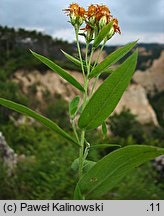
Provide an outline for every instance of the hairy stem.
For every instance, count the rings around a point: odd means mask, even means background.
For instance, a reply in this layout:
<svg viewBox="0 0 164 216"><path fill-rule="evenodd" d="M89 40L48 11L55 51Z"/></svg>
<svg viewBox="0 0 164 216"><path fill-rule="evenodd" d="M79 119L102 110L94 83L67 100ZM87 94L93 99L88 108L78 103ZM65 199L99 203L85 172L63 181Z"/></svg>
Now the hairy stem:
<svg viewBox="0 0 164 216"><path fill-rule="evenodd" d="M83 159L84 148L85 134L85 130L83 130L81 134L81 141L80 145L81 145L79 152L79 180L82 176L83 172L83 163L84 157Z"/></svg>
<svg viewBox="0 0 164 216"><path fill-rule="evenodd" d="M79 144L80 144L80 142L77 132L75 122L74 118L71 122L72 124L73 131Z"/></svg>
<svg viewBox="0 0 164 216"><path fill-rule="evenodd" d="M94 69L97 64L100 57L100 55L101 55L105 45L105 40L103 44L104 45L102 45L97 57L94 64L93 69ZM90 98L92 96L96 85L99 78L99 74L94 81L90 95Z"/></svg>
<svg viewBox="0 0 164 216"><path fill-rule="evenodd" d="M81 52L79 41L78 32L78 28L76 31L75 29L76 37L77 47L80 61L81 63L81 67L84 79L85 81L86 77L85 79L85 74L83 62Z"/></svg>

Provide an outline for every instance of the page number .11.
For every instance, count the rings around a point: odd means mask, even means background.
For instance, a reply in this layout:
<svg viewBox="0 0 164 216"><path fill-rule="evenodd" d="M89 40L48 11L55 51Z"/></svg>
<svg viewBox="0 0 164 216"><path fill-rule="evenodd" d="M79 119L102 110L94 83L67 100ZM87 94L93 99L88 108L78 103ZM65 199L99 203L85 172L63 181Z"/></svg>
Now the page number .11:
<svg viewBox="0 0 164 216"><path fill-rule="evenodd" d="M149 211L155 212L160 211L160 203L154 204L156 203L152 203L148 206L150 206L150 208L146 210Z"/></svg>

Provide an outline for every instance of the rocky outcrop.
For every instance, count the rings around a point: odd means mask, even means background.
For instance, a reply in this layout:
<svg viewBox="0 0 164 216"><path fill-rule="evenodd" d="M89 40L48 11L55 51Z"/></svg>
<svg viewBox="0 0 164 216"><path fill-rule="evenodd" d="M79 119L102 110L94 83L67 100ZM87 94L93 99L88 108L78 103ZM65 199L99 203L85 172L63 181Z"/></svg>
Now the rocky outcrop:
<svg viewBox="0 0 164 216"><path fill-rule="evenodd" d="M116 113L120 113L124 107L128 109L135 115L139 122L140 122L143 124L152 123L156 126L158 126L158 123L156 115L154 111L147 98L146 92L144 88L139 84L133 84L131 85L130 85L122 97L120 101L115 110Z"/></svg>
<svg viewBox="0 0 164 216"><path fill-rule="evenodd" d="M11 176L12 175L17 163L17 155L12 148L10 148L6 141L4 136L3 135L1 131L0 134L0 151L2 156L2 160L5 167L6 167L8 176Z"/></svg>
<svg viewBox="0 0 164 216"><path fill-rule="evenodd" d="M42 103L43 101L43 96L46 91L49 91L51 95L59 94L63 96L66 101L69 101L74 97L81 94L77 89L72 86L63 79L56 74L49 71L48 70L46 74L41 74L37 71L34 71L29 73L22 71L17 71L15 74L15 78L14 80L22 86L22 92L27 93L29 89L29 87L35 84L37 89L36 93L37 99L39 99ZM144 124L147 123L153 123L154 125L158 125L158 123L155 112L154 111L148 101L145 90L144 89L140 84L131 84L127 90L124 94L121 100L116 108L115 112L121 112L121 110L125 107L131 110L132 113L136 115L139 121ZM81 83L83 83L83 79L82 74L81 74L77 72L69 72ZM97 84L97 88L102 82L100 79ZM92 86L94 79L92 79L89 86ZM91 88L88 90L91 91Z"/></svg>
<svg viewBox="0 0 164 216"><path fill-rule="evenodd" d="M164 91L164 50L161 54L160 58L155 60L154 61L151 67L145 71L136 71L136 72L133 77L133 80L137 83L142 85L145 89L147 94L149 94L153 95L157 92L159 92Z"/></svg>

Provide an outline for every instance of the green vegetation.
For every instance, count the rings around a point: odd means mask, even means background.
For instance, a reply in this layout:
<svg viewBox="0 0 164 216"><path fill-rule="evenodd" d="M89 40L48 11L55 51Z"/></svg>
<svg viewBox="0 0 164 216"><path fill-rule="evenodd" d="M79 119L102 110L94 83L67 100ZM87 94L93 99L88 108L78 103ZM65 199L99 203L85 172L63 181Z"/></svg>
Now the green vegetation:
<svg viewBox="0 0 164 216"><path fill-rule="evenodd" d="M158 92L152 97L150 97L150 102L156 112L158 120L160 124L160 125L164 127L164 91L159 93Z"/></svg>
<svg viewBox="0 0 164 216"><path fill-rule="evenodd" d="M72 163L78 156L76 147L60 138L59 136L40 126L32 125L22 125L17 127L11 122L9 122L5 125L0 125L0 131L2 131L6 138L9 144L19 156L18 165L12 177L7 176L6 170L3 166L1 159L0 162L0 199L71 199L73 195L72 192L76 181L76 176L74 172L70 167ZM164 197L162 180L159 172L156 171L151 162L150 162L138 168L123 179L119 186L115 188L108 194L102 197L102 199L163 199ZM108 137L105 141L110 143L116 141L122 145L132 145L136 143L134 137L129 135L123 139L118 133L117 136ZM95 161L101 158L110 151L115 150L112 148L107 149L92 149L89 154L89 159ZM122 123L120 127L131 121L131 117L127 121L127 115L129 115L129 110L125 116L125 112L119 115ZM98 142L103 141L96 138L101 136L97 132L88 139L92 142L95 140ZM133 131L138 130L139 123L133 123ZM114 118L119 119L118 115L111 117ZM153 141L157 142L151 137L151 146ZM59 119L63 119L62 114ZM71 178L73 174L75 178ZM123 121L123 116L125 117Z"/></svg>
<svg viewBox="0 0 164 216"><path fill-rule="evenodd" d="M8 176L6 166L5 168L3 162L0 156L0 199L72 199L74 187L78 177L74 171L70 168L73 161L78 158L76 146L64 140L58 135L43 127L35 122L29 122L22 124L17 124L17 120L21 115L0 106L0 131L2 131L9 145L18 155L18 164L12 176ZM38 101L36 96L37 90L37 82L29 87L27 95L23 94L19 85L11 81L15 71L22 68L26 70L38 69L43 73L47 68L38 62L27 50L30 48L43 54L53 59L57 59L55 62L69 69L79 69L75 66L69 65L66 59L57 54L60 47L71 54L76 53L72 44L59 40L53 40L50 36L44 35L35 31L28 31L21 29L17 30L5 27L0 27L0 49L2 50L0 61L0 97L2 97L28 106L35 109L37 108L44 115L57 123L60 127L64 129L73 137L73 132L71 129L68 114L68 103L59 95L51 95L48 90L43 93L44 101ZM122 113L113 115L108 124L113 135L104 137L96 130L93 132L87 132L87 140L94 145L102 143L111 144L119 144L123 147L128 145L141 144L164 147L164 140L163 97L164 93L159 93L150 99L155 110L161 127L157 128L152 125L142 125L137 121L136 116L132 115L129 110L123 110ZM164 199L163 185L161 173L157 171L150 161L126 176L119 185L106 195L101 197L103 199ZM87 159L95 162L102 158L103 156L116 149L116 147L112 147L103 149L91 148ZM158 57L161 50L160 46L156 46L157 48L152 55L152 59ZM146 50L151 50L151 47L147 47ZM138 68L141 68L140 62Z"/></svg>

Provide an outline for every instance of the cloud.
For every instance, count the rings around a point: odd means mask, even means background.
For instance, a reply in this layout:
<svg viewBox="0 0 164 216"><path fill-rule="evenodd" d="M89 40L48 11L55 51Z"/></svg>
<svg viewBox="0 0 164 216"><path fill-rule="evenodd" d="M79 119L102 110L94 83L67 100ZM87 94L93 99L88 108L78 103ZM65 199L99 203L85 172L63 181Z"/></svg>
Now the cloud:
<svg viewBox="0 0 164 216"><path fill-rule="evenodd" d="M69 17L68 17L63 13L62 9L68 7L70 1L60 0L61 1L49 0L30 0L26 1L20 0L1 0L0 15L0 24L15 27L33 28L34 27L38 29L44 29L45 32L52 35L57 35L58 37L67 38L67 37L71 39L71 25L67 22ZM121 29L123 33L122 39L116 39L116 41L121 40L123 41L124 35L126 32L126 38L128 37L141 35L145 42L152 41L157 41L159 36L164 32L164 4L163 0L139 0L135 1L127 0L101 0L100 3L106 4L110 9L112 14L118 18ZM97 3L97 0L90 0L86 1L80 0L75 1L85 7L86 7L92 3ZM62 33L65 32L65 34ZM64 35L67 34L67 36ZM159 40L162 41L162 39Z"/></svg>

